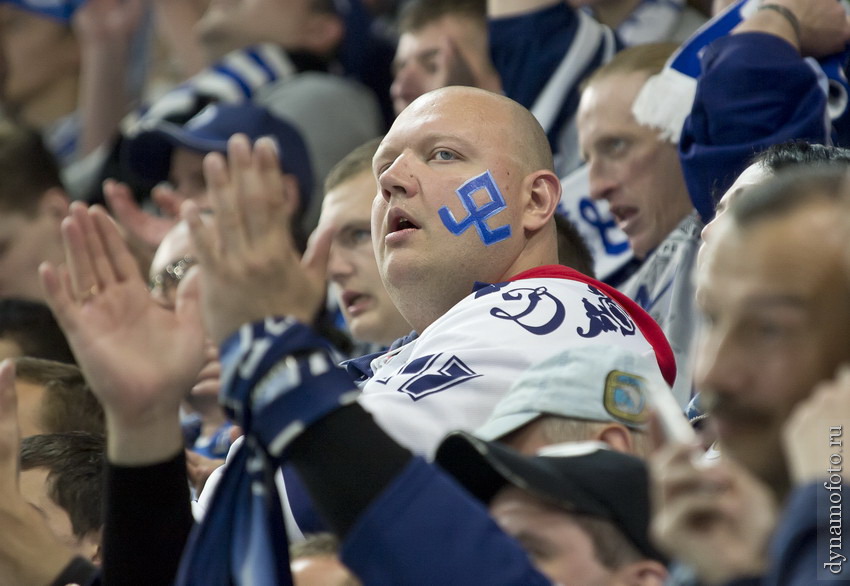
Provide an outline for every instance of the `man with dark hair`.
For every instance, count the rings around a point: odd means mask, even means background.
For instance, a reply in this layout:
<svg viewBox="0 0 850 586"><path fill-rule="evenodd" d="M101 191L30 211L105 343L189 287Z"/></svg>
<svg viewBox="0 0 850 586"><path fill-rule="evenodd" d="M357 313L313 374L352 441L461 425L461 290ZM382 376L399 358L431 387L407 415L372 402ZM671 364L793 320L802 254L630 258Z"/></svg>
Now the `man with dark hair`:
<svg viewBox="0 0 850 586"><path fill-rule="evenodd" d="M754 157L751 163L720 198L717 202L712 220L703 228L701 235L703 241L707 241L710 233L718 219L723 215L731 203L756 186L783 170L803 165L808 168L825 167L832 165L850 167L850 150L842 148L798 141L791 141L770 146Z"/></svg>
<svg viewBox="0 0 850 586"><path fill-rule="evenodd" d="M42 301L42 292L38 282L38 266L42 261L61 262L64 258L60 233L60 223L68 213L69 199L61 182L56 161L46 148L39 133L34 129L5 120L0 122L0 176L4 177L0 185L0 298L16 297Z"/></svg>
<svg viewBox="0 0 850 586"><path fill-rule="evenodd" d="M99 402L93 394L79 369L74 365L26 357L16 359L16 385L18 389L19 413L22 437L46 433L60 433L74 431L83 431L102 435L104 431L104 414Z"/></svg>
<svg viewBox="0 0 850 586"><path fill-rule="evenodd" d="M74 364L75 360L65 337L48 307L42 303L20 299L11 298L9 299L0 299L0 358L15 358L26 356Z"/></svg>
<svg viewBox="0 0 850 586"><path fill-rule="evenodd" d="M103 436L84 432L69 432L34 436L21 439L21 493L41 513L56 536L78 554L96 563L100 561L101 529L103 525L102 498L103 494L103 474L106 444Z"/></svg>
<svg viewBox="0 0 850 586"><path fill-rule="evenodd" d="M396 116L415 99L426 92L451 85L467 85L497 92L501 92L501 82L489 56L485 0L415 0L405 6L399 21L400 38L393 63L394 78L390 91Z"/></svg>
<svg viewBox="0 0 850 586"><path fill-rule="evenodd" d="M772 503L788 499L793 482L782 442L782 431L795 407L809 397L819 383L829 380L850 357L850 280L847 273L848 189L846 164L813 169L791 168L750 189L745 197L735 200L717 222L703 250L697 277L697 301L706 320L696 367L696 380L717 433L722 459L732 460L726 468L704 469L693 466L686 447L675 445L656 457L659 502L658 535L672 554L684 559L719 582L762 571L766 565L766 544L773 528ZM820 564L816 563L818 535L812 530L804 540L785 542L785 554L810 562L801 564L797 584L814 584ZM816 507L812 492L803 516L808 520L823 519L820 498Z"/></svg>

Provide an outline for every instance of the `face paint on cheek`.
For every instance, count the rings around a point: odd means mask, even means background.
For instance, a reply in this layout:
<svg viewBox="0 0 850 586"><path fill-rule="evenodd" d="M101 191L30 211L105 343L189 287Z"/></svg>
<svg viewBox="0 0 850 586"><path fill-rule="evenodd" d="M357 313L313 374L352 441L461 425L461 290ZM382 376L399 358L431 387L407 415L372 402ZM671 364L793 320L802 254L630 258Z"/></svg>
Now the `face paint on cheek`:
<svg viewBox="0 0 850 586"><path fill-rule="evenodd" d="M458 236L465 232L469 227L474 225L482 242L487 246L505 240L511 236L511 226L506 224L491 230L486 223L488 219L498 214L507 208L507 204L496 184L489 169L483 173L470 179L455 191L468 214L463 220L458 221L446 205L438 210L442 222L451 233ZM473 194L483 189L488 197L488 201L479 207L473 198Z"/></svg>

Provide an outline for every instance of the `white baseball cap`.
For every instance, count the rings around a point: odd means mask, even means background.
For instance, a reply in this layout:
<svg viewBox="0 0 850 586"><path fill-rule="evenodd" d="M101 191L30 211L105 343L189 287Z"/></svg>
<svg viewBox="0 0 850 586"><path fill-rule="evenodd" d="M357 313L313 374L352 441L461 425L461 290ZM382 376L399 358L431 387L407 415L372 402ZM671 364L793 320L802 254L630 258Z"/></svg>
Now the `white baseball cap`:
<svg viewBox="0 0 850 586"><path fill-rule="evenodd" d="M653 352L642 354L619 347L592 345L563 351L529 368L514 383L506 395L496 406L488 421L475 431L476 436L488 441L496 440L520 428L540 416L548 414L567 418L620 423L634 429L643 429L648 418L650 403L649 385L671 392L659 370Z"/></svg>

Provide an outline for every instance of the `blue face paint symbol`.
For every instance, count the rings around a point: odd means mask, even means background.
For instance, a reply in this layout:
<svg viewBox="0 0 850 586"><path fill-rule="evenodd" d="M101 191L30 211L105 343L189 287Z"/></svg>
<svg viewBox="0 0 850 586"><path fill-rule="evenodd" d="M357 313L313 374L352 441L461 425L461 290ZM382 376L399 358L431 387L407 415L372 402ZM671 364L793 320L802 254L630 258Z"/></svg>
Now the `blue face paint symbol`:
<svg viewBox="0 0 850 586"><path fill-rule="evenodd" d="M473 177L456 190L456 192L468 214L463 220L457 221L448 207L444 206L438 210L442 222L451 233L457 236L466 231L470 226L474 225L482 242L487 246L505 240L511 236L511 225L503 225L492 230L486 225L486 220L507 208L505 200L498 188L491 173L487 170L479 176ZM486 191L490 200L479 207L473 198L473 194L482 189Z"/></svg>

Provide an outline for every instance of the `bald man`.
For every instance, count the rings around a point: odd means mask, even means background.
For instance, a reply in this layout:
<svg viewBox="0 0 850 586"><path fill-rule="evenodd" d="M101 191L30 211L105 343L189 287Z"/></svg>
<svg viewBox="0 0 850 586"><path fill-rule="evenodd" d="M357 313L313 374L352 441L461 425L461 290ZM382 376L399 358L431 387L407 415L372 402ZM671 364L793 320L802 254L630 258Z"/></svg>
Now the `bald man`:
<svg viewBox="0 0 850 586"><path fill-rule="evenodd" d="M278 191L274 143L261 138L253 148L243 136L230 141L227 159L211 153L205 166L215 220L207 225L192 201L183 205L198 256L203 304L192 293L191 279L178 287L176 316L166 316L150 298L143 299L131 282L137 276L125 268L126 250L102 210L75 206L67 230L99 240L102 246L80 247L69 241L72 290L61 288L54 268L42 270L49 299L84 369L112 374L110 388L96 388L110 420L125 423L110 428L110 461L132 467L177 462L183 458L175 425L180 396L172 381L197 373L202 356L187 352L187 340L199 337L192 320L180 318L202 310L208 333L221 348L223 401L247 435L240 451L232 455L198 537L190 542L179 583L208 583L255 563L258 575L275 571L261 563L284 555L277 525L268 540L240 540L231 522L281 523L275 516L254 517L246 510L262 501L273 507L278 493L271 474L299 434L343 405L352 417L373 417L398 443L416 453L430 455L446 431L479 426L516 376L533 363L571 346L612 345L636 351L670 383L675 375L672 353L658 326L628 298L587 277L558 264L553 213L561 193L544 133L529 112L509 99L477 89L451 87L423 95L403 112L382 142L372 164L380 189L372 209L372 236L382 280L402 314L419 336L347 372L333 365L322 340L308 325L317 301L304 288L318 273L315 259L330 240L321 233L300 263L286 231L286 210L272 194ZM110 340L124 352L158 365L129 380ZM150 544L139 544L139 571L144 573ZM105 312L113 302L133 305L134 312ZM97 284L97 302L77 293ZM148 392L128 405L127 397L142 386ZM358 377L360 393L350 375Z"/></svg>

